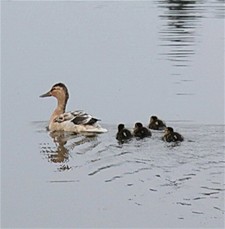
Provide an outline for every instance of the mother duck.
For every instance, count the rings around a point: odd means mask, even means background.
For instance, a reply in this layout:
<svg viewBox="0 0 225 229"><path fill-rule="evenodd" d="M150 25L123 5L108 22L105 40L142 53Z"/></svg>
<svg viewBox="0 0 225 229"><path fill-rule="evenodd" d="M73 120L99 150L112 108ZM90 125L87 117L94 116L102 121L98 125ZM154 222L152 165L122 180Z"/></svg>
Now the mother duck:
<svg viewBox="0 0 225 229"><path fill-rule="evenodd" d="M95 118L88 114L83 111L65 112L66 105L69 97L69 95L67 87L62 83L58 83L54 85L53 85L51 89L46 93L40 96L41 98L48 97L52 96L56 98L58 102L56 109L55 109L50 118L48 129L51 131L68 131L76 133L86 133L84 132L93 133L103 133L108 131L102 127L96 122L100 120L96 118Z"/></svg>

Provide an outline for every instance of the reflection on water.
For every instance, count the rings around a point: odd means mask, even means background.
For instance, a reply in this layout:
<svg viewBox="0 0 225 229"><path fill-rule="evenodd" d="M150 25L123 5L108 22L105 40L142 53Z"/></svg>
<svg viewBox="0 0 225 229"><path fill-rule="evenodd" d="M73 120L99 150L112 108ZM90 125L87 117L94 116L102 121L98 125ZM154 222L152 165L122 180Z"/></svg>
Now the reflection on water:
<svg viewBox="0 0 225 229"><path fill-rule="evenodd" d="M69 151L65 146L65 145L67 142L66 138L65 137L63 132L53 132L55 133L50 133L51 138L52 136L53 141L56 145L56 148L53 148L48 145L47 148L45 144L41 146L42 153L46 155L51 162L56 163L60 163L68 161L69 157L68 152Z"/></svg>
<svg viewBox="0 0 225 229"><path fill-rule="evenodd" d="M204 1L192 0L166 0L164 1L160 0L155 2L162 11L159 16L163 22L160 32L160 46L168 49L160 54L166 56L171 62L173 66L180 67L185 67L190 65L192 60L193 55L195 55L196 51L196 46L199 40L198 39L202 25L203 21L202 20L207 14L207 17L211 17L224 19L225 13L225 5L223 0L217 0L208 2Z"/></svg>
<svg viewBox="0 0 225 229"><path fill-rule="evenodd" d="M203 10L202 5L199 1L191 0L168 0L166 1L158 1L158 6L163 9L162 14L158 16L164 21L165 25L161 27L160 34L161 43L160 45L164 47L168 47L168 51L161 54L167 56L174 66L179 67L184 67L190 65L192 57L195 53L195 45L197 37L197 32L198 28L201 24L202 12Z"/></svg>
<svg viewBox="0 0 225 229"><path fill-rule="evenodd" d="M213 17L220 18L220 19L224 19L225 15L225 4L224 0L216 0L212 1L209 7L208 6L209 10L212 10L212 13Z"/></svg>
<svg viewBox="0 0 225 229"><path fill-rule="evenodd" d="M174 83L178 85L185 85L185 90L189 90L194 84L194 79L186 76L185 73L189 67L192 67L192 63L196 63L196 59L195 55L198 54L199 45L204 43L207 38L202 36L205 25L206 18L220 19L224 19L225 6L224 1L217 0L211 1L185 0L156 0L155 2L158 7L161 24L159 31L159 43L160 49L159 54L161 58L168 60L168 61L172 67L172 71L171 75L176 79ZM184 88L180 87L183 93L178 92L174 93L179 97L183 96L187 97L197 95L189 91L184 93Z"/></svg>
<svg viewBox="0 0 225 229"><path fill-rule="evenodd" d="M69 152L76 149L76 147L82 145L86 143L95 141L96 139L96 135L78 135L73 133L61 131L56 131L54 132L49 132L49 136L51 137L54 144L53 145L48 143L40 143L40 147L41 153L44 157L48 159L49 162L56 163L60 163L60 167L58 170L62 171L71 169L72 168L65 163L69 162L70 156ZM94 148L96 144L92 144L87 147L89 148ZM84 151L88 150L90 149L84 149Z"/></svg>

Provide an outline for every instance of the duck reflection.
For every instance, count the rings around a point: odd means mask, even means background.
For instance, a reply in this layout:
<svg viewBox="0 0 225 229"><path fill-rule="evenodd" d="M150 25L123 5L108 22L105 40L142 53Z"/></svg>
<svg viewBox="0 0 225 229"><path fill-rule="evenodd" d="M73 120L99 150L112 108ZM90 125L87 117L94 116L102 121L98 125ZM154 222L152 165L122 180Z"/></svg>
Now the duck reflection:
<svg viewBox="0 0 225 229"><path fill-rule="evenodd" d="M79 135L72 133L61 131L53 131L55 132L50 132L49 135L52 139L55 145L52 147L48 144L41 144L41 153L43 153L51 163L65 163L69 161L70 157L70 151L72 151L75 147L86 143L91 141L95 141L97 137L93 134L89 135ZM68 166L63 165L62 168L63 170L70 169Z"/></svg>

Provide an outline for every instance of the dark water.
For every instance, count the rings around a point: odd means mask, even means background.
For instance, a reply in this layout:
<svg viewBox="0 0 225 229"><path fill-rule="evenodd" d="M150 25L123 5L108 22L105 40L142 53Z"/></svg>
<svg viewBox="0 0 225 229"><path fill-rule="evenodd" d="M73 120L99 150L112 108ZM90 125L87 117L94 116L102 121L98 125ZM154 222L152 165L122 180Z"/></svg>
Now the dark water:
<svg viewBox="0 0 225 229"><path fill-rule="evenodd" d="M1 228L132 228L224 228L224 196L225 190L224 171L225 167L224 116L224 45L224 32L222 27L224 18L224 1L186 1L170 0L172 1L126 2L45 2L24 2L4 1L2 15L2 69L1 156ZM101 117L105 123L108 133L92 137L65 133L50 134L46 131L47 119L54 105L49 101L40 101L38 96L58 80L66 81L71 89L71 102ZM178 144L170 144L161 141L162 132L153 132L152 138L120 144L115 139L118 123L122 120L130 129L138 119L146 124L149 116L157 113L166 123L184 136L185 141Z"/></svg>

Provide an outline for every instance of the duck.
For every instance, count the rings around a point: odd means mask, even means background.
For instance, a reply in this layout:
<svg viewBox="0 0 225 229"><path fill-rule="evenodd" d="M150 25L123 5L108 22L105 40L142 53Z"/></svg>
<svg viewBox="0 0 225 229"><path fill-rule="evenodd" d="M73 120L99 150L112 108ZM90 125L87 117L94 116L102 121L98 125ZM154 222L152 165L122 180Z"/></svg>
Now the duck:
<svg viewBox="0 0 225 229"><path fill-rule="evenodd" d="M149 129L158 130L164 130L166 128L166 124L156 116L151 116L150 118L150 122L148 126Z"/></svg>
<svg viewBox="0 0 225 229"><path fill-rule="evenodd" d="M182 135L176 132L175 133L172 127L166 127L165 130L164 137L163 135L162 140L166 141L167 142L182 142L184 139Z"/></svg>
<svg viewBox="0 0 225 229"><path fill-rule="evenodd" d="M120 142L123 142L131 139L133 136L130 130L126 129L124 123L123 125L122 123L118 125L118 131L116 135L116 139Z"/></svg>
<svg viewBox="0 0 225 229"><path fill-rule="evenodd" d="M142 139L146 137L151 137L151 135L152 135L150 130L143 126L144 125L140 122L136 122L135 125L133 133L135 137Z"/></svg>
<svg viewBox="0 0 225 229"><path fill-rule="evenodd" d="M55 83L48 92L41 95L40 96L41 98L50 97L55 97L57 100L57 106L51 115L47 129L52 132L53 131L67 131L75 133L103 133L107 132L107 129L101 127L99 123L100 119L98 119L87 113L81 110L74 111L70 112L65 112L68 99L69 99L69 93L67 88L65 84L61 83Z"/></svg>

